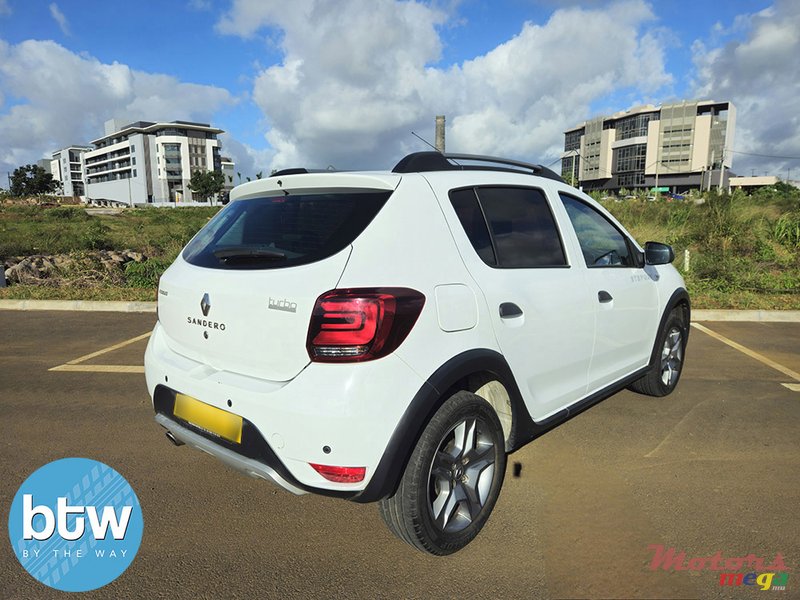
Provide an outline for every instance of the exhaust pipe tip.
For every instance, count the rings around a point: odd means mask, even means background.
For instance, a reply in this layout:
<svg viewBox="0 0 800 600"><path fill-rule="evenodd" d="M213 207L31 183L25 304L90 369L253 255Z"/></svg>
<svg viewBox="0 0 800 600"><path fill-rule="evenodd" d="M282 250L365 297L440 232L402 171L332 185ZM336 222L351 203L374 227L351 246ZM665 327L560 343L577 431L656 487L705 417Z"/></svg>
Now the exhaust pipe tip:
<svg viewBox="0 0 800 600"><path fill-rule="evenodd" d="M167 431L166 434L165 434L168 440L178 447L184 445L184 442L175 437L173 433L171 431Z"/></svg>

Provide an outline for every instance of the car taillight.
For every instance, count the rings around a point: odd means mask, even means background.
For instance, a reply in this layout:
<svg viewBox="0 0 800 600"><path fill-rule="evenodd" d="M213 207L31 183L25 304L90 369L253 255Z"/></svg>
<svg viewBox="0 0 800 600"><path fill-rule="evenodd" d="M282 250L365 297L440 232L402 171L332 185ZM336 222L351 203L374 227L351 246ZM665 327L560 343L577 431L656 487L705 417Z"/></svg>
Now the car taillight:
<svg viewBox="0 0 800 600"><path fill-rule="evenodd" d="M353 289L333 290L324 294L317 299L312 315L307 338L307 349L312 362L349 362L370 360L382 357L394 351L406 338L420 314L426 299L420 292L405 288L359 288Z"/></svg>
<svg viewBox="0 0 800 600"><path fill-rule="evenodd" d="M348 467L324 465L309 463L311 467L326 479L333 482L342 483L357 483L364 480L366 467Z"/></svg>

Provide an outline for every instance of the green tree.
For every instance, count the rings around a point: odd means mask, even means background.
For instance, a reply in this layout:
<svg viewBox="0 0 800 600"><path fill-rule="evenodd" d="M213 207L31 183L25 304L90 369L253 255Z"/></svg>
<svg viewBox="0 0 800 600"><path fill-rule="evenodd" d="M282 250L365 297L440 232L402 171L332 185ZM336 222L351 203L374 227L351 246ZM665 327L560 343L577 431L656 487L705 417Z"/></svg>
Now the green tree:
<svg viewBox="0 0 800 600"><path fill-rule="evenodd" d="M41 166L30 164L16 168L11 177L10 195L17 197L32 196L32 195L52 193L57 189L58 183L53 178L52 174L45 171Z"/></svg>
<svg viewBox="0 0 800 600"><path fill-rule="evenodd" d="M193 172L189 185L189 188L193 193L194 200L206 201L212 196L219 193L223 190L225 181L225 175L220 171L198 171Z"/></svg>

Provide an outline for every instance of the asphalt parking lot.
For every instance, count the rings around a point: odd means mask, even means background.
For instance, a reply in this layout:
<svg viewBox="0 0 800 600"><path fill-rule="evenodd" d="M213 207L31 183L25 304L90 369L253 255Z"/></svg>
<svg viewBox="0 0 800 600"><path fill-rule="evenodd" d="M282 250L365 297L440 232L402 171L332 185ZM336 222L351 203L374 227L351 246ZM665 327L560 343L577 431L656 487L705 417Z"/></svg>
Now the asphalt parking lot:
<svg viewBox="0 0 800 600"><path fill-rule="evenodd" d="M702 323L707 330L692 329L682 382L671 397L656 400L623 391L510 456L523 467L519 478L508 472L495 512L475 542L453 557L434 558L418 553L393 537L384 526L375 507L315 496L297 497L234 472L205 454L169 444L153 417L141 368L146 336L155 321L155 314L0 311L0 420L2 424L0 498L2 523L7 523L9 506L20 484L37 468L60 457L79 456L106 462L126 477L138 494L145 518L144 540L132 565L117 581L86 596L102 598L592 598L737 598L751 595L755 589L720 587L717 573L707 570L651 570L654 544L694 557L756 555L770 561L780 552L791 571L783 598L800 597L800 525L797 516L800 494L800 323ZM17 562L8 543L0 543L0 598L62 597L33 580Z"/></svg>

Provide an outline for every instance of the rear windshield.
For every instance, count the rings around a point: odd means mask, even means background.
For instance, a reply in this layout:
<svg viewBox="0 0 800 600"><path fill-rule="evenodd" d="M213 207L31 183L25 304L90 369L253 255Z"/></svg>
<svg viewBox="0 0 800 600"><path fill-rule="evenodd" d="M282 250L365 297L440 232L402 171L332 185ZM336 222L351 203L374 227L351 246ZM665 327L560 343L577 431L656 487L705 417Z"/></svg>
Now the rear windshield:
<svg viewBox="0 0 800 600"><path fill-rule="evenodd" d="M311 194L294 194L234 201L214 217L193 239L183 251L183 258L191 264L202 267L224 269L273 269L315 262L331 256L346 247L362 232L384 205L392 192L382 190L350 190Z"/></svg>

